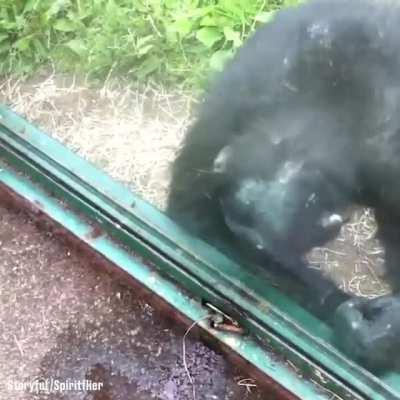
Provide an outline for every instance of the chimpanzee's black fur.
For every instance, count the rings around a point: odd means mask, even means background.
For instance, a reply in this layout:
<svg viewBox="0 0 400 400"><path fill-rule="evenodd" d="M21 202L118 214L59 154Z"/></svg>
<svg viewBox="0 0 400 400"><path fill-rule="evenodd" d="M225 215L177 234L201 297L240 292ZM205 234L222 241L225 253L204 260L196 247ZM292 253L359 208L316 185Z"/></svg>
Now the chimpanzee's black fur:
<svg viewBox="0 0 400 400"><path fill-rule="evenodd" d="M379 230L378 234L386 250L386 267L395 291L399 289L400 267L400 101L400 8L393 2L370 0L314 0L306 4L279 12L273 21L257 31L240 50L234 59L219 76L201 108L198 118L186 136L183 146L173 166L173 174L167 212L189 230L233 256L259 262L265 258L275 261L313 287L322 310L333 293L337 296L334 308L346 298L332 283L304 265L303 255L310 249L336 236L342 223L341 212L354 203L374 207ZM339 309L341 330L345 324L356 340L360 332L350 315L355 306ZM357 351L356 357L374 361L374 351L363 341L363 352ZM375 316L393 311L393 307L375 307ZM385 346L389 349L395 345L389 334ZM362 336L368 330L364 323Z"/></svg>

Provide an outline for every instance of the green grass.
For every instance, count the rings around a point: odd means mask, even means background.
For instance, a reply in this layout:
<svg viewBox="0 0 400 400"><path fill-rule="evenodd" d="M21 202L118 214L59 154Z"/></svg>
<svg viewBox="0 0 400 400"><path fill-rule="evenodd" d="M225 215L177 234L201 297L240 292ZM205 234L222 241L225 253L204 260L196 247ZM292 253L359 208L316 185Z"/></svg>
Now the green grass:
<svg viewBox="0 0 400 400"><path fill-rule="evenodd" d="M198 85L203 83L205 77L211 71L219 70L252 31L258 26L272 18L274 12L281 7L295 4L300 0L0 0L0 74L33 74L37 69L52 63L58 70L84 73L95 79L103 80L110 76L123 76L136 81L151 79L168 84Z"/></svg>

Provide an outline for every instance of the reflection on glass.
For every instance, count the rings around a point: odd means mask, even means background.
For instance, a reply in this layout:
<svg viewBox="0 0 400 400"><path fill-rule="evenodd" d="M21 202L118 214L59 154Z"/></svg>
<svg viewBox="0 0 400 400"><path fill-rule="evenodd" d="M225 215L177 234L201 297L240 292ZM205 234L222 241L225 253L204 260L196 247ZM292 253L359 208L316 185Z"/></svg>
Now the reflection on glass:
<svg viewBox="0 0 400 400"><path fill-rule="evenodd" d="M400 10L383 4L355 1L348 7L336 2L315 2L276 14L273 22L256 32L218 78L186 136L182 148L173 165L167 212L194 234L201 237L244 265L254 265L288 278L287 293L303 291L295 297L305 307L332 326L339 346L351 357L374 371L396 367L397 362L393 354L400 344L399 298L388 291L397 287L400 274L396 272L400 258L400 192L398 188L400 125L400 60L396 45L399 31ZM385 280L380 279L378 266L384 257ZM344 272L339 280L335 276L341 268ZM293 280L300 289L293 290ZM354 212L354 206L365 207Z"/></svg>
<svg viewBox="0 0 400 400"><path fill-rule="evenodd" d="M178 90L172 93L156 87L127 88L123 85L91 90L75 79L50 77L32 84L6 84L2 86L3 101L126 184L171 216L193 234L202 238L245 267L259 279L271 281L301 305L333 328L338 346L348 355L375 372L398 368L396 355L400 339L399 302L398 298L400 246L399 132L400 116L400 71L398 46L400 10L387 2L353 0L350 4L337 0L305 5L278 13L275 19L253 36L218 78L192 124L190 110L193 100L190 94ZM184 135L183 147L177 151Z"/></svg>

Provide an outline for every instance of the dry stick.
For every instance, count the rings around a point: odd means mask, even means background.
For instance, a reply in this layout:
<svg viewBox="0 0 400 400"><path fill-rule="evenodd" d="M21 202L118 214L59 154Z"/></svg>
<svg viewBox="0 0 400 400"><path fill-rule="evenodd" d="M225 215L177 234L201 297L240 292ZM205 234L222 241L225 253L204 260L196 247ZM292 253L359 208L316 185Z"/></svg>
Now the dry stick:
<svg viewBox="0 0 400 400"><path fill-rule="evenodd" d="M258 387L257 386L252 378L244 378L237 382L237 383L239 386L243 386L246 388L246 392L249 393L253 393L251 392L252 388Z"/></svg>
<svg viewBox="0 0 400 400"><path fill-rule="evenodd" d="M211 317L211 315L207 314L207 315L192 323L186 331L183 337L182 342L182 355L184 368L192 387L193 400L196 400L196 394L194 380L189 370L186 359L186 338L192 329L201 322Z"/></svg>
<svg viewBox="0 0 400 400"><path fill-rule="evenodd" d="M378 285L380 287L381 291L387 291L381 280L374 269L370 264L369 260L361 260L361 263L364 264Z"/></svg>
<svg viewBox="0 0 400 400"><path fill-rule="evenodd" d="M17 338L15 334L13 335L15 343L19 351L21 356L22 356L23 358L24 354L23 348L20 342Z"/></svg>

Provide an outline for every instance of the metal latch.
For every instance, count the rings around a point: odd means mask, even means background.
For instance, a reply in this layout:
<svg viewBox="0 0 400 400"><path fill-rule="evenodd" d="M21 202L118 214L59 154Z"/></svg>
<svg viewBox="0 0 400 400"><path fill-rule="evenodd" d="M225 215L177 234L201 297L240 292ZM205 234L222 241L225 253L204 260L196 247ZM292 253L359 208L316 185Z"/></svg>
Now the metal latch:
<svg viewBox="0 0 400 400"><path fill-rule="evenodd" d="M210 325L213 329L224 332L228 332L233 333L240 335L245 335L245 329L239 325L239 323L233 318L228 315L212 304L208 302L203 302L204 306L208 308L212 312L209 317Z"/></svg>

